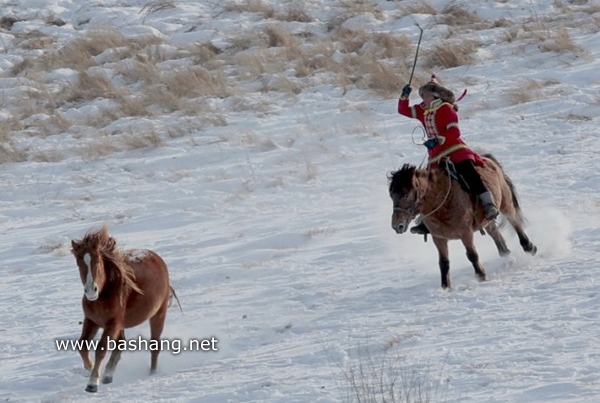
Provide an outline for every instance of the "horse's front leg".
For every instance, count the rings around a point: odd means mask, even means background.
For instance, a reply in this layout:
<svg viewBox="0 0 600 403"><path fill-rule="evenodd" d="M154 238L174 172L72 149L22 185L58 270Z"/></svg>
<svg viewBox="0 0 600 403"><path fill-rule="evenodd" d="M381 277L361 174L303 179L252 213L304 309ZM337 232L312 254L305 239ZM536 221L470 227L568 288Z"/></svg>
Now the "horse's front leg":
<svg viewBox="0 0 600 403"><path fill-rule="evenodd" d="M83 322L82 331L81 335L79 339L80 343L80 348L79 353L82 359L84 367L88 371L92 369L93 365L93 362L90 357L89 350L88 341L92 340L95 336L99 328L97 324L93 322L89 319L85 318Z"/></svg>
<svg viewBox="0 0 600 403"><path fill-rule="evenodd" d="M433 236L433 241L438 251L439 259L439 265L441 276L441 285L443 289L451 288L451 282L449 272L450 268L449 259L449 255L448 242L446 239Z"/></svg>
<svg viewBox="0 0 600 403"><path fill-rule="evenodd" d="M88 392L97 392L101 373L101 367L108 349L108 341L110 340L115 341L119 335L122 329L113 321L105 325L103 333L97 347L95 357L95 361L85 390Z"/></svg>
<svg viewBox="0 0 600 403"><path fill-rule="evenodd" d="M466 254L468 259L472 264L474 268L476 274L479 281L486 281L486 273L484 268L480 263L478 254L475 248L473 236L473 232L469 231L466 231L461 238L461 240L466 249Z"/></svg>
<svg viewBox="0 0 600 403"><path fill-rule="evenodd" d="M123 341L126 341L124 330L121 330L118 337L117 344L116 348L112 351L111 356L105 368L105 373L102 379L102 384L110 384L113 380L113 375L115 371L117 365L121 357L122 352L118 345Z"/></svg>

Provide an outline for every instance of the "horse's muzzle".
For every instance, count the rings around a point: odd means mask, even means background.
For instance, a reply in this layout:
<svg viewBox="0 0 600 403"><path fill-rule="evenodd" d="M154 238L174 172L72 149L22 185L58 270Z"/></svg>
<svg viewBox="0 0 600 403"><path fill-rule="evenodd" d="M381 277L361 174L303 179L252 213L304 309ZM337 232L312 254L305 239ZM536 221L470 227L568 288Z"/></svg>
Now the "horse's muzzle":
<svg viewBox="0 0 600 403"><path fill-rule="evenodd" d="M406 232L408 228L408 226L404 224L400 223L401 224L393 225L392 226L392 227L397 234L402 234Z"/></svg>
<svg viewBox="0 0 600 403"><path fill-rule="evenodd" d="M85 286L84 289L84 293L85 297L87 300L92 302L98 299L99 295L98 288L94 283L93 286L89 287Z"/></svg>

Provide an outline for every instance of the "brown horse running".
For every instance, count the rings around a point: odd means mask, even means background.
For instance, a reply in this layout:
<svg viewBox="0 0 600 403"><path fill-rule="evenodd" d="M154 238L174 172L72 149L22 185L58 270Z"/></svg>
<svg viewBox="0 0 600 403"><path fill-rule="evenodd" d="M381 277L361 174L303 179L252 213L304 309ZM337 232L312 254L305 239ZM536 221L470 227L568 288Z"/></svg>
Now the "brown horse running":
<svg viewBox="0 0 600 403"><path fill-rule="evenodd" d="M87 232L83 240L72 240L72 252L75 256L84 288L82 303L84 318L82 332L79 340L82 346L80 353L85 369L91 370L86 392L97 392L102 364L107 352L107 346L109 338L117 343L125 339L124 329L134 327L149 319L151 340L159 343L171 294L174 290L170 287L167 267L162 258L152 251L143 249L121 250L117 249L115 239L108 235L108 228L104 224L100 230ZM110 383L121 354L120 349L114 349L106 366L106 371L101 383ZM90 359L87 341L92 339L101 327L103 332L96 349L95 362ZM159 349L152 349L151 354L151 364L150 373L156 372Z"/></svg>
<svg viewBox="0 0 600 403"><path fill-rule="evenodd" d="M406 163L402 168L388 175L389 193L393 203L392 228L399 234L406 232L411 221L420 214L423 222L430 231L439 256L439 264L442 288L451 288L448 240L460 239L466 249L467 257L472 264L479 280L485 281L486 277L485 269L480 262L474 243L474 232L484 230L492 237L501 256L511 254L495 222L486 220L482 206L454 180L441 169L434 168L429 170L419 169ZM476 167L500 211L514 228L524 251L534 255L538 249L529 239L523 229L524 221L515 189L513 184L496 159L490 153L483 156L487 163Z"/></svg>

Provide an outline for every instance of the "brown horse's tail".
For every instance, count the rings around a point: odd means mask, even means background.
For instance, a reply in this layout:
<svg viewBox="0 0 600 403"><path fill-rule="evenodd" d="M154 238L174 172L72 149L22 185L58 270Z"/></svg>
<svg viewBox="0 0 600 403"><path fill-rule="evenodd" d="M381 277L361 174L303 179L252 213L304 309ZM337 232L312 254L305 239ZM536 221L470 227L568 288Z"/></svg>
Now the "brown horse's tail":
<svg viewBox="0 0 600 403"><path fill-rule="evenodd" d="M182 314L183 314L183 312L181 304L179 299L174 289L171 285L169 285L170 291L169 306L173 305L172 304L173 298L176 300Z"/></svg>
<svg viewBox="0 0 600 403"><path fill-rule="evenodd" d="M501 170L504 178L510 190L512 199L513 205L515 209L515 217L520 223L524 223L524 219L518 198L515 186L511 179L509 178L504 169L500 163L493 155L488 153L482 156L495 162Z"/></svg>

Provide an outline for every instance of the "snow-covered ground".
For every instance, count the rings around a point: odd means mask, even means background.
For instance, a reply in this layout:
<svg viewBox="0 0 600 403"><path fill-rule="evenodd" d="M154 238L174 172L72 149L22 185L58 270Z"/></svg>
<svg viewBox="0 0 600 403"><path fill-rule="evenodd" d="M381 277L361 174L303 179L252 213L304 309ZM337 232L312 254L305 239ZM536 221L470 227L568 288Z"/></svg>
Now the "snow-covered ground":
<svg viewBox="0 0 600 403"><path fill-rule="evenodd" d="M440 390L435 402L597 402L600 395L600 264L600 133L597 114L600 109L600 9L595 1L510 1L430 2L438 12L455 4L487 20L504 22L482 30L455 29L454 36L479 41L474 64L449 69L416 67L420 80L435 72L453 91L469 90L459 109L464 138L472 146L495 154L515 183L528 224L526 231L540 252L534 258L523 253L514 234L506 232L513 260L500 259L490 238L477 235L476 242L490 281L478 283L460 244L451 244L452 291L441 291L435 246L412 234L396 235L390 227L391 206L385 175L405 163L421 164L425 149L412 143L416 122L396 114L397 94L388 97L352 87L315 82L295 93L251 91L252 79L240 86L247 92L209 100L224 120L223 125L203 124L201 117L174 113L117 119L102 129L114 135L102 141L118 144L114 152L86 154L86 149L99 146L80 123L45 136L28 133L28 127L50 118L40 113L18 126L9 146L25 151L24 161L1 164L0 177L0 400L4 402L78 402L86 399L115 402L350 402L347 374L366 362L396 366L429 374L427 388ZM158 374L148 377L149 352L125 352L111 385L101 385L97 396L84 392L88 376L76 351L57 351L54 340L80 337L82 287L69 243L105 222L121 247L152 248L164 258L185 313L171 307L163 336L172 339L218 338L219 352L161 353ZM0 30L0 120L11 121L10 107L26 105L35 90L26 69L15 76L13 69L29 55L43 56L19 43L31 31L54 37L58 48L93 29L113 27L129 38L154 32L174 48L208 40L221 47L237 32L260 26L267 21L256 13L225 11L219 2L173 1L174 7L141 13L147 1L21 0L4 2L0 14L20 20ZM419 2L345 2L375 5L381 14L365 11L345 22L350 28L404 34L416 45L419 33L414 21L424 26L423 51L449 36L449 28L431 14L400 15L402 8ZM290 29L326 32L326 23L342 12L338 2L313 0L301 3L315 21L290 23ZM545 51L544 44L517 34L533 20L549 35L564 27L579 51ZM107 99L67 102L60 111L65 118L82 121L107 105ZM122 147L121 135L152 132L161 138L157 147ZM46 71L45 83L73 80L77 72L63 68ZM108 54L95 66L109 76L116 70ZM148 336L148 325L126 331L127 337ZM510 95L526 88L531 98L518 103ZM277 11L293 4L263 0ZM268 105L266 113L239 103ZM61 19L66 25L48 24L49 19Z"/></svg>

